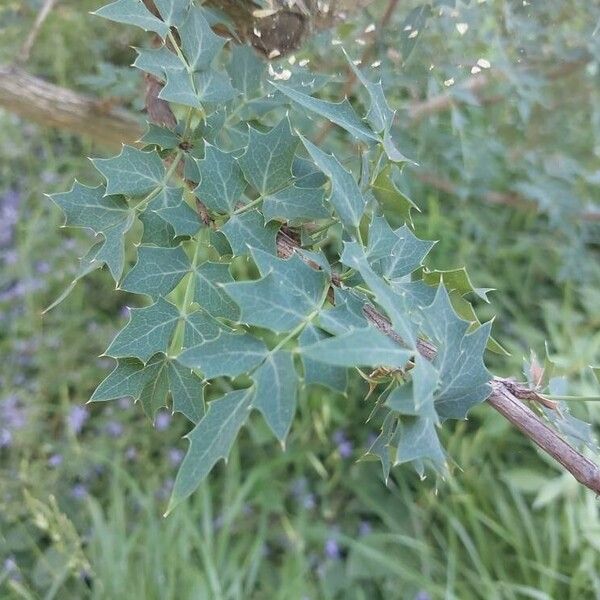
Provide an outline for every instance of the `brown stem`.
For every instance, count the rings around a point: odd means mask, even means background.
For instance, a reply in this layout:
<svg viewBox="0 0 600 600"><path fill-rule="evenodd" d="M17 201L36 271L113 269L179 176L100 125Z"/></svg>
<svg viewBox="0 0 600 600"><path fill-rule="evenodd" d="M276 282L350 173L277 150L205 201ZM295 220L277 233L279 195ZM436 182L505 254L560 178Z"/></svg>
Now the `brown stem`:
<svg viewBox="0 0 600 600"><path fill-rule="evenodd" d="M54 85L29 74L19 67L0 65L0 106L26 119L44 126L53 127L70 131L91 139L105 146L119 146L124 142L132 142L138 140L143 130L138 119L128 111L83 94Z"/></svg>
<svg viewBox="0 0 600 600"><path fill-rule="evenodd" d="M534 390L523 384L505 378L493 377L491 383L492 391L486 402L497 411L574 476L576 480L596 493L600 495L600 468L594 463L574 448L555 431L546 424L529 408L522 401L540 401L544 399ZM389 320L369 303L363 305L363 314L374 327L398 343L403 344L403 340L393 328ZM278 254L286 258L292 255L299 246L289 235L279 235L277 240ZM427 359L432 360L438 351L432 343L420 338L417 342L417 351ZM342 282L338 279L331 281L333 285L340 286ZM298 254L308 265L307 259Z"/></svg>

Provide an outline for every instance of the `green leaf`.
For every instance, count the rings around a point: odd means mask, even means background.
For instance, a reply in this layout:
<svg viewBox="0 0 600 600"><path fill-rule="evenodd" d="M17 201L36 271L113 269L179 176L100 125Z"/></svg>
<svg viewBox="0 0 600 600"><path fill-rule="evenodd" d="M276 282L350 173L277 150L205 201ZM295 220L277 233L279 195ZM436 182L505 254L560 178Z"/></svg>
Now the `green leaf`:
<svg viewBox="0 0 600 600"><path fill-rule="evenodd" d="M397 215L407 221L411 222L411 209L420 210L417 206L409 197L406 193L400 190L396 182L401 177L401 173L396 165L388 164L377 176L371 186L371 190L384 211Z"/></svg>
<svg viewBox="0 0 600 600"><path fill-rule="evenodd" d="M385 484L388 483L391 466L391 445L397 429L397 417L390 411L386 416L383 423L381 432L369 449L367 453L377 456L381 462Z"/></svg>
<svg viewBox="0 0 600 600"><path fill-rule="evenodd" d="M447 290L454 290L462 295L473 293L483 300L489 302L487 295L494 288L475 288L472 283L465 267L449 270L435 270L431 271L424 269L422 275L423 282L434 286L443 283Z"/></svg>
<svg viewBox="0 0 600 600"><path fill-rule="evenodd" d="M304 369L304 379L307 385L314 384L319 384L324 386L335 392L339 392L345 394L348 381L347 372L347 368L333 366L322 362L313 360L302 353L301 357ZM314 344L328 337L323 332L309 323L303 330L298 339L301 349Z"/></svg>
<svg viewBox="0 0 600 600"><path fill-rule="evenodd" d="M432 11L430 4L424 4L413 8L398 29L400 33L400 42L399 49L403 63L406 63L415 46L421 37L429 17Z"/></svg>
<svg viewBox="0 0 600 600"><path fill-rule="evenodd" d="M202 382L190 369L183 366L176 360L171 360L168 373L170 390L173 401L173 410L182 413L192 422L197 423L203 416L205 411L204 402L204 388Z"/></svg>
<svg viewBox="0 0 600 600"><path fill-rule="evenodd" d="M193 77L194 85L198 100L202 103L214 104L227 102L235 97L236 93L228 76L224 73L211 68L210 70L195 73Z"/></svg>
<svg viewBox="0 0 600 600"><path fill-rule="evenodd" d="M192 3L192 0L153 0L164 22L169 26L179 26L186 18L188 9Z"/></svg>
<svg viewBox="0 0 600 600"><path fill-rule="evenodd" d="M227 40L215 34L204 16L203 9L194 6L189 12L187 18L182 25L177 28L179 32L184 55L187 59L189 67L194 71L199 71L208 69L211 65L214 59Z"/></svg>
<svg viewBox="0 0 600 600"><path fill-rule="evenodd" d="M247 181L262 195L274 192L289 185L293 180L292 166L299 139L293 135L288 118L284 117L278 124L265 134L251 127L249 129L248 144L244 153L237 161Z"/></svg>
<svg viewBox="0 0 600 600"><path fill-rule="evenodd" d="M80 272L79 278L92 270L92 261L98 264L106 264L110 271L115 281L119 281L122 275L124 264L124 236L134 223L135 217L134 211L130 209L123 198L116 196L107 196L103 187L91 188L75 182L70 192L55 194L49 197L64 211L66 226L87 228L104 237L104 242L94 247L95 251L93 257L90 253Z"/></svg>
<svg viewBox="0 0 600 600"><path fill-rule="evenodd" d="M405 297L395 292L386 281L377 275L369 265L363 248L356 242L344 242L344 248L341 258L342 263L356 270L374 294L379 305L384 309L391 321L395 331L409 348L415 349L415 329L409 315L408 306Z"/></svg>
<svg viewBox="0 0 600 600"><path fill-rule="evenodd" d="M165 296L176 287L181 280L190 270L191 264L187 255L181 246L170 248L147 246L139 246L138 251L138 259L136 263L126 276L121 286L123 290L139 294L146 294L154 299L160 296Z"/></svg>
<svg viewBox="0 0 600 600"><path fill-rule="evenodd" d="M266 221L270 221L276 219L296 223L326 218L331 215L324 205L324 197L325 193L322 188L302 188L292 185L266 197L263 202L262 209Z"/></svg>
<svg viewBox="0 0 600 600"><path fill-rule="evenodd" d="M445 453L441 446L436 430L435 425L432 420L424 417L403 417L400 421L400 440L398 445L395 464L400 464L412 461L416 461L415 469L423 476L423 468L418 464L425 460L431 463L434 468L441 472L446 471L446 458Z"/></svg>
<svg viewBox="0 0 600 600"><path fill-rule="evenodd" d="M359 329L369 326L363 312L365 301L357 297L355 293L351 290L336 288L334 292L335 294L335 305L330 309L321 311L318 316L318 323L320 327L331 334L338 335L353 329Z"/></svg>
<svg viewBox="0 0 600 600"><path fill-rule="evenodd" d="M158 352L166 353L172 335L180 315L179 310L173 305L160 297L155 304L144 308L132 309L130 321L125 327L115 338L106 351L107 355L117 358L126 357L135 357L145 362L153 355Z"/></svg>
<svg viewBox="0 0 600 600"><path fill-rule="evenodd" d="M168 513L195 490L219 460L226 459L241 428L248 418L254 394L254 387L233 391L210 403L205 416L191 432L186 436L190 441L190 447L183 461L177 476L167 512Z"/></svg>
<svg viewBox="0 0 600 600"><path fill-rule="evenodd" d="M378 137L358 116L346 98L338 103L321 100L305 94L290 87L270 82L274 87L300 106L325 118L343 128L356 138L365 141L373 140L378 141Z"/></svg>
<svg viewBox="0 0 600 600"><path fill-rule="evenodd" d="M489 384L491 376L485 367L483 357L491 326L489 323L468 334L469 323L457 317L445 288L440 285L432 304L422 310L425 319L422 326L425 333L439 347L433 362L434 367L438 370L440 379L435 396L435 407L440 417L460 419L465 418L470 408L486 399L491 391Z"/></svg>
<svg viewBox="0 0 600 600"><path fill-rule="evenodd" d="M125 145L119 155L108 159L93 159L92 162L96 168L107 180L106 195L117 194L139 196L148 193L162 183L165 173L164 167L161 159L156 151L145 152L130 146Z"/></svg>
<svg viewBox="0 0 600 600"><path fill-rule="evenodd" d="M93 14L116 22L138 26L146 31L153 31L165 38L169 30L168 25L153 15L145 6L141 0L118 0L114 2L98 9Z"/></svg>
<svg viewBox="0 0 600 600"><path fill-rule="evenodd" d="M138 216L143 225L143 232L141 240L141 244L158 246L163 247L173 247L179 244L175 239L175 233L171 225L164 220L156 213L150 210L146 210Z"/></svg>
<svg viewBox="0 0 600 600"><path fill-rule="evenodd" d="M260 411L271 429L281 443L285 440L290 428L296 411L297 393L297 376L294 366L292 353L280 350L274 353L269 353L265 360L254 373L252 377L256 386L256 393L254 403L254 407Z"/></svg>
<svg viewBox="0 0 600 600"><path fill-rule="evenodd" d="M227 67L229 74L236 89L240 90L246 99L250 99L260 94L263 76L265 72L265 67L264 63L257 55L253 48L245 44L243 45L236 45L232 48L231 55L231 59Z"/></svg>
<svg viewBox="0 0 600 600"><path fill-rule="evenodd" d="M241 311L240 321L247 324L264 327L276 332L289 331L309 319L310 315L319 310L323 299L323 294L328 285L327 278L323 272L311 268L295 255L287 260L277 258L260 250L252 249L252 255L263 277L256 281L247 281L225 284L225 290L239 306Z"/></svg>
<svg viewBox="0 0 600 600"><path fill-rule="evenodd" d="M317 165L331 180L331 187L330 200L343 224L348 227L356 229L359 224L366 207L366 202L352 174L343 167L335 157L324 152L305 138L301 138L305 147Z"/></svg>
<svg viewBox="0 0 600 600"><path fill-rule="evenodd" d="M369 94L371 103L367 113L366 118L373 131L378 132L382 132L391 128L394 119L395 113L389 106L385 97L381 81L374 83L365 77L362 71L356 66L344 50L344 53L349 65L357 78L365 88Z"/></svg>
<svg viewBox="0 0 600 600"><path fill-rule="evenodd" d="M145 144L157 146L162 149L173 149L177 147L181 141L177 134L168 128L151 123L147 123L147 129L140 141L145 143Z"/></svg>
<svg viewBox="0 0 600 600"><path fill-rule="evenodd" d="M167 72L174 69L176 70L181 68L181 62L177 55L165 46L155 49L143 49L135 48L138 55L132 66L149 73L161 79L165 79Z"/></svg>
<svg viewBox="0 0 600 600"><path fill-rule="evenodd" d="M202 310L199 310L185 315L185 323L183 347L186 348L197 346L216 339L220 336L224 326Z"/></svg>
<svg viewBox="0 0 600 600"><path fill-rule="evenodd" d="M198 266L196 270L196 282L194 290L194 300L199 305L207 312L214 317L219 317L235 321L239 318L240 312L238 307L231 297L225 291L223 284L234 282L229 269L229 265L220 263L210 262L205 262Z"/></svg>
<svg viewBox="0 0 600 600"><path fill-rule="evenodd" d="M208 209L220 213L230 214L235 208L247 185L241 170L232 154L221 150L215 146L205 143L205 157L201 160L196 160L200 177L200 182L194 192L197 196Z"/></svg>
<svg viewBox="0 0 600 600"><path fill-rule="evenodd" d="M411 273L419 267L435 242L421 240L415 236L409 228L405 225L393 231L385 218L380 216L374 215L369 228L369 236L367 252L368 261L375 272L389 279L395 279L400 278Z"/></svg>
<svg viewBox="0 0 600 600"><path fill-rule="evenodd" d="M346 367L366 366L377 367L381 366L393 368L403 368L411 357L413 352L400 346L382 333L371 327L359 329L352 329L345 333L319 341L311 345L301 348L302 355L310 359L328 364Z"/></svg>
<svg viewBox="0 0 600 600"><path fill-rule="evenodd" d="M184 200L182 188L165 187L149 204L147 209L154 212L172 227L176 236L194 236L200 228L201 224L198 215Z"/></svg>
<svg viewBox="0 0 600 600"><path fill-rule="evenodd" d="M249 253L250 247L274 254L276 253L276 240L279 227L276 223L265 224L262 214L257 210L251 210L239 214L233 215L221 228L222 233L224 234L232 249L234 255L241 256Z"/></svg>
<svg viewBox="0 0 600 600"><path fill-rule="evenodd" d="M145 364L134 358L119 359L116 367L95 391L90 400L91 402L112 400L124 397L131 397L136 401L140 401L149 417L153 418L157 409L165 405L168 393L170 393L173 401L173 410L183 414L194 423L198 422L204 413L203 389L201 380L189 370L175 361L168 359L162 354L156 354Z"/></svg>
<svg viewBox="0 0 600 600"><path fill-rule="evenodd" d="M237 334L222 329L218 337L188 348L178 357L180 363L191 368L198 368L208 380L221 376L235 377L246 372L259 365L266 357L268 353L267 347L262 341L247 333Z"/></svg>

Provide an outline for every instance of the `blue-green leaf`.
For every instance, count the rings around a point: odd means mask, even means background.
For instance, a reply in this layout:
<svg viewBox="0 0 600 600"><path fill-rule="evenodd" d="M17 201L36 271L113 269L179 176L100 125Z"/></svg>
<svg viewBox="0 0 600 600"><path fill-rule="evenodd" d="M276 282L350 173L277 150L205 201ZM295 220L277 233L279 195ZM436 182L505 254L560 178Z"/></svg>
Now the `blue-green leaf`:
<svg viewBox="0 0 600 600"><path fill-rule="evenodd" d="M365 141L378 140L378 136L360 119L346 98L338 103L321 100L305 94L290 87L270 82L274 87L299 105L327 119L343 128L356 138Z"/></svg>
<svg viewBox="0 0 600 600"><path fill-rule="evenodd" d="M435 394L435 406L440 418L464 418L471 407L484 401L488 396L491 390L489 383L491 376L484 365L483 356L492 324L486 324L471 333L467 334L470 323L459 318L454 311L446 289L440 285L432 304L423 309L424 321L422 326L425 333L439 348L433 363L434 367L440 372L440 382Z"/></svg>
<svg viewBox="0 0 600 600"><path fill-rule="evenodd" d="M422 462L427 461L437 470L441 472L446 471L446 457L438 437L434 423L431 419L424 417L403 417L400 421L400 438L397 450L395 464L401 464L415 460L415 468L423 476Z"/></svg>
<svg viewBox="0 0 600 600"><path fill-rule="evenodd" d="M194 6L189 12L187 18L184 22L178 29L180 35L183 52L188 62L189 67L194 71L199 71L208 69L211 65L214 59L227 40L215 34L204 16L203 9Z"/></svg>
<svg viewBox="0 0 600 600"><path fill-rule="evenodd" d="M165 187L149 204L147 209L154 212L173 228L175 236L194 236L198 231L201 224L198 215L185 201L183 197L183 188Z"/></svg>
<svg viewBox="0 0 600 600"><path fill-rule="evenodd" d="M265 64L257 55L253 48L247 45L235 45L232 50L231 55L231 59L227 67L229 74L236 89L241 91L246 100L257 96L260 92L263 76L265 72Z"/></svg>
<svg viewBox="0 0 600 600"><path fill-rule="evenodd" d="M434 242L421 240L415 236L409 228L405 225L393 231L385 218L375 215L370 225L367 253L368 260L375 272L389 279L397 279L409 274L421 266L423 260L433 246Z"/></svg>
<svg viewBox="0 0 600 600"><path fill-rule="evenodd" d="M268 353L267 347L262 341L247 333L238 334L229 332L223 329L218 337L188 348L178 357L179 362L186 366L199 369L208 380L220 376L236 377L241 374L245 373L257 366L265 359Z"/></svg>
<svg viewBox="0 0 600 600"><path fill-rule="evenodd" d="M168 359L162 354L156 354L145 364L134 358L125 358L119 359L116 367L96 389L90 400L94 402L111 400L123 397L131 397L136 401L141 401L149 417L153 419L155 411L165 405L169 391L173 401L173 410L183 414L194 423L198 422L204 413L203 389L201 380L190 371L173 360Z"/></svg>
<svg viewBox="0 0 600 600"><path fill-rule="evenodd" d="M292 353L280 350L274 353L270 353L252 376L256 386L256 393L253 405L261 412L267 423L277 438L282 442L286 439L296 411L297 389L297 376L294 366Z"/></svg>
<svg viewBox="0 0 600 600"><path fill-rule="evenodd" d="M347 369L342 367L333 366L320 361L316 361L301 353L302 362L304 369L304 379L306 384L320 384L330 389L335 392L345 393L347 386ZM301 349L314 344L322 340L327 338L327 335L311 324L308 324L301 333L298 339Z"/></svg>
<svg viewBox="0 0 600 600"><path fill-rule="evenodd" d="M323 294L328 285L327 276L322 272L311 268L295 255L287 260L280 259L256 249L252 249L252 254L263 276L260 280L229 283L224 286L226 291L241 308L240 322L267 328L277 332L289 331L308 319L318 311L323 300Z"/></svg>
<svg viewBox="0 0 600 600"><path fill-rule="evenodd" d="M93 255L89 257L78 278L93 270L92 263L107 265L115 281L119 281L122 275L124 264L124 236L134 223L135 217L134 211L130 209L123 198L116 196L106 196L104 187L91 188L75 182L70 192L55 194L49 197L65 212L65 226L88 228L104 237L104 241L95 247Z"/></svg>
<svg viewBox="0 0 600 600"><path fill-rule="evenodd" d="M262 208L264 216L267 221L278 219L294 223L298 223L326 218L331 215L324 205L324 199L325 193L322 188L302 188L292 185L266 197L263 202Z"/></svg>
<svg viewBox="0 0 600 600"><path fill-rule="evenodd" d="M145 6L142 0L116 0L116 1L102 7L92 13L112 21L138 26L146 31L152 31L157 33L164 39L169 31L169 26L164 22L153 15Z"/></svg>
<svg viewBox="0 0 600 600"><path fill-rule="evenodd" d="M263 217L258 210L250 210L239 214L235 214L220 228L231 247L234 255L239 256L249 253L250 247L274 254L276 251L276 240L279 227L276 223L265 224Z"/></svg>
<svg viewBox="0 0 600 600"><path fill-rule="evenodd" d="M183 461L177 476L167 512L171 511L178 504L193 492L220 459L226 459L241 428L248 418L254 393L254 387L233 391L210 403L205 416L192 431L186 436L190 441L190 447Z"/></svg>
<svg viewBox="0 0 600 600"><path fill-rule="evenodd" d="M239 308L230 296L225 291L223 284L234 282L229 269L229 265L220 263L210 262L205 262L196 268L196 282L194 290L194 299L197 304L214 317L219 317L231 320L238 320L240 313Z"/></svg>
<svg viewBox="0 0 600 600"><path fill-rule="evenodd" d="M192 0L153 0L164 22L169 26L179 26L185 20L188 10L192 4Z"/></svg>
<svg viewBox="0 0 600 600"><path fill-rule="evenodd" d="M199 310L185 315L184 320L185 324L184 333L183 347L187 348L203 344L208 341L214 340L220 336L223 329L223 325L217 321L207 313L202 310Z"/></svg>
<svg viewBox="0 0 600 600"><path fill-rule="evenodd" d="M107 355L117 358L128 357L135 357L145 362L153 355L158 352L166 353L173 333L180 315L179 310L173 305L160 297L155 304L144 308L132 309L130 321L125 327L115 338L106 351Z"/></svg>
<svg viewBox="0 0 600 600"><path fill-rule="evenodd" d="M411 221L411 209L419 210L417 206L410 198L405 191L401 190L397 182L402 176L397 165L387 164L377 176L371 185L371 191L379 203L382 209L400 217L409 222Z"/></svg>
<svg viewBox="0 0 600 600"><path fill-rule="evenodd" d="M162 183L165 173L164 167L161 159L156 151L145 152L130 146L123 146L121 153L114 157L107 159L93 159L92 161L97 170L107 179L106 195L119 194L138 196L142 195L152 190Z"/></svg>
<svg viewBox="0 0 600 600"><path fill-rule="evenodd" d="M181 280L190 270L191 264L187 255L181 246L170 248L147 246L139 246L138 251L138 259L135 265L127 274L121 286L123 290L140 294L146 294L154 299L160 296L166 296Z"/></svg>
<svg viewBox="0 0 600 600"><path fill-rule="evenodd" d="M411 351L398 345L385 335L372 327L367 327L362 329L352 329L345 333L325 339L301 348L302 355L314 360L333 365L348 367L363 366L399 368L403 368L412 355Z"/></svg>
<svg viewBox="0 0 600 600"><path fill-rule="evenodd" d="M358 227L366 206L366 202L352 174L343 167L335 157L324 152L305 138L301 138L305 147L317 165L331 180L331 189L330 200L341 220L347 227L354 228Z"/></svg>
<svg viewBox="0 0 600 600"><path fill-rule="evenodd" d="M196 160L200 177L200 183L194 192L205 206L212 211L228 214L234 210L247 185L241 170L232 154L221 150L215 146L205 143L205 157L201 160Z"/></svg>
<svg viewBox="0 0 600 600"><path fill-rule="evenodd" d="M244 153L238 160L240 166L246 179L260 194L264 195L276 191L289 185L292 181L292 166L299 139L292 134L289 119L285 117L267 133L262 133L250 126L249 131L248 144Z"/></svg>
<svg viewBox="0 0 600 600"><path fill-rule="evenodd" d="M135 48L138 55L132 66L149 73L161 79L165 79L167 72L173 69L177 70L182 67L181 61L175 53L171 51L165 45L155 49L143 49Z"/></svg>

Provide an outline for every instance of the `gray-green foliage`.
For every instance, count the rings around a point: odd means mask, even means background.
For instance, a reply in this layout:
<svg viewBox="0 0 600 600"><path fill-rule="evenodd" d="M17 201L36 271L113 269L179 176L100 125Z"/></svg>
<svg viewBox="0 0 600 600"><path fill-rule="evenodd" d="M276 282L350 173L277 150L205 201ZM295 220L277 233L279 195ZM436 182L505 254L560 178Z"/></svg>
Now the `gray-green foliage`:
<svg viewBox="0 0 600 600"><path fill-rule="evenodd" d="M298 67L285 85L269 85L260 62L248 47L229 48L226 39L214 34L202 9L185 1L165 0L157 3L162 21L134 0L120 0L97 12L104 17L155 31L168 41L160 49L140 50L135 66L163 80L162 94L180 118L176 134L152 124L145 138L152 149L125 147L118 156L93 161L107 183L95 189L76 184L70 192L52 197L67 215L67 225L88 227L102 237L88 262L107 265L120 288L152 300L146 307L132 309L130 320L105 351L119 363L91 397L96 402L129 395L139 401L150 418L165 404L186 415L195 426L189 434L190 447L175 483L171 507L192 493L218 460L226 459L234 439L256 409L280 442L285 443L304 386L321 385L344 394L349 372L358 370L379 392L372 417L382 423L382 433L370 450L380 458L386 475L392 465L411 461L421 473L427 466L443 472L446 460L437 432L444 418L463 418L469 409L486 398L490 376L482 362L490 328L460 319L451 305L471 289L447 291L437 280L428 286L422 264L433 243L419 239L411 229L409 202L389 176L404 160L390 139L393 116L380 86L356 71L372 100L364 120L347 100L336 105L310 95L320 80ZM337 123L358 141L364 168L359 182L344 159L329 154L292 131L288 102ZM386 203L394 203L408 224L393 230L383 215ZM426 336L439 350L430 363L416 352L418 336ZM137 260L123 277L125 246L137 249ZM133 222L139 219L144 227L139 247ZM375 308L378 319L365 316ZM204 409L206 382L209 407ZM230 390L219 398L218 389Z"/></svg>

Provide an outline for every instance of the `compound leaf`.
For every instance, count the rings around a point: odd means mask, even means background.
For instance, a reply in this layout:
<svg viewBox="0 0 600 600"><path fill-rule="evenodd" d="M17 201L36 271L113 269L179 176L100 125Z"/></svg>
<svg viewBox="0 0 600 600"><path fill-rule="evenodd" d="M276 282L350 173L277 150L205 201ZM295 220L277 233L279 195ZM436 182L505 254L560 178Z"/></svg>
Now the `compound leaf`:
<svg viewBox="0 0 600 600"><path fill-rule="evenodd" d="M324 204L324 197L325 193L322 188L303 188L293 185L265 197L262 208L264 216L267 221L278 219L296 223L326 218L331 215Z"/></svg>
<svg viewBox="0 0 600 600"><path fill-rule="evenodd" d="M184 201L182 188L166 187L148 204L148 209L154 212L173 228L175 236L194 236L198 231L201 224L197 213Z"/></svg>
<svg viewBox="0 0 600 600"><path fill-rule="evenodd" d="M193 7L189 12L187 17L181 26L178 27L184 54L187 59L190 69L194 71L199 71L208 69L211 65L214 59L225 43L226 39L215 34L209 24L204 15L204 11L197 7Z"/></svg>

